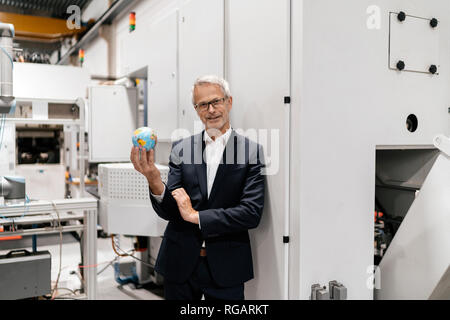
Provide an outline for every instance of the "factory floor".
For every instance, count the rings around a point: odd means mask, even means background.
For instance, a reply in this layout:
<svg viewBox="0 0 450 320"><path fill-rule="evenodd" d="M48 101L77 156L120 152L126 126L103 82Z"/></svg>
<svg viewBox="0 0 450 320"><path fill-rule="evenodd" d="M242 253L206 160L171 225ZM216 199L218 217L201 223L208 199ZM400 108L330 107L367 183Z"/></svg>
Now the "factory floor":
<svg viewBox="0 0 450 320"><path fill-rule="evenodd" d="M97 294L97 299L104 300L162 300L162 287L158 287L151 284L144 286L148 288L136 288L134 284L129 284L121 286L115 281L114 270L111 263L108 267L108 263L115 259L116 255L113 251L110 238L98 238L97 246L98 250L97 260L98 262L97 272L103 271L98 275ZM80 262L80 244L72 234L65 233L63 236L61 271L58 288L62 288L57 292L60 299L68 299L76 298L71 294L70 290L75 290L81 288L81 282L77 267ZM52 261L51 278L53 287L58 275L60 259L60 237L57 233L56 235L40 235L37 239L37 251L43 251L47 250L51 253ZM25 249L31 251L32 243L31 237L25 237L21 240L16 240L0 241L0 255L7 254L10 250ZM131 240L127 238L121 238L121 248L125 250L132 248ZM121 262L133 259L126 256L126 258L121 258Z"/></svg>

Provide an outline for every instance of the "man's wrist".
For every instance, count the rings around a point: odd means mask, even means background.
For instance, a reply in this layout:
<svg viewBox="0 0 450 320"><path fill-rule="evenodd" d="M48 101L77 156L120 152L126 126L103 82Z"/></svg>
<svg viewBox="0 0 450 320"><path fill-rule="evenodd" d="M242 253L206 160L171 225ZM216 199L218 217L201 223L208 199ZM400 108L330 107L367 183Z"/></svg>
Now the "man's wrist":
<svg viewBox="0 0 450 320"><path fill-rule="evenodd" d="M190 222L198 225L199 223L199 212L195 210L194 209L190 216L191 217L190 220L191 220Z"/></svg>
<svg viewBox="0 0 450 320"><path fill-rule="evenodd" d="M146 175L147 179L150 180L155 180L159 178L160 178L160 172L157 168L157 167L153 165L150 169Z"/></svg>
<svg viewBox="0 0 450 320"><path fill-rule="evenodd" d="M151 192L156 195L160 195L163 193L164 189L164 185L161 179L159 170L155 167L155 171L153 171L149 172L146 176Z"/></svg>

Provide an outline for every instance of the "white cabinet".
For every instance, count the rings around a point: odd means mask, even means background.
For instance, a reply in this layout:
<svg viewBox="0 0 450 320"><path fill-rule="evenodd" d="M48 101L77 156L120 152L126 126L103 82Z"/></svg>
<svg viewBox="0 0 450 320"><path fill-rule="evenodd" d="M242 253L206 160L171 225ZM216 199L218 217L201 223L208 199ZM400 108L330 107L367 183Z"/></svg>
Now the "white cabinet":
<svg viewBox="0 0 450 320"><path fill-rule="evenodd" d="M130 153L132 145L132 135L137 126L137 88L127 88L123 86L95 86L89 88L89 162L113 162L130 161Z"/></svg>

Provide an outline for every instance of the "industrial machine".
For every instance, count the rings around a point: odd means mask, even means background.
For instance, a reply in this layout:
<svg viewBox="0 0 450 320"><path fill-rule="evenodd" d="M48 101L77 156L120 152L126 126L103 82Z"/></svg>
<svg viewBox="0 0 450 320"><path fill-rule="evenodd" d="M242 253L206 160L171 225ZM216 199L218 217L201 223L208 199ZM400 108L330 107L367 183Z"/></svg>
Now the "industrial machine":
<svg viewBox="0 0 450 320"><path fill-rule="evenodd" d="M27 195L32 199L50 200L65 198L68 194L73 197L82 196L82 191L74 192L76 182L83 187L78 190L84 190L84 181L78 177L85 171L87 161L84 156L87 151L87 146L85 132L85 112L86 104L84 98L89 77L86 71L79 68L25 63L14 63L14 87L16 106L3 120L2 127L4 133L3 142L0 149L0 175L18 175L24 177L27 182ZM73 181L66 180L66 172L73 176ZM41 80L45 74L45 81ZM47 188L42 188L43 183Z"/></svg>
<svg viewBox="0 0 450 320"><path fill-rule="evenodd" d="M73 178L78 180L81 162L79 156L87 150L81 150L79 141L84 138L80 133L79 128L84 112L84 105L83 100L64 100L24 98L18 98L16 111L13 117L8 118L7 122L11 126L10 135L5 141L5 146L11 149L14 144L14 152L9 153L5 149L3 154L14 167L14 172L27 178L27 193L31 199L64 199L68 193L74 196L69 184L65 177L67 171ZM40 188L49 181L46 189Z"/></svg>
<svg viewBox="0 0 450 320"><path fill-rule="evenodd" d="M68 167L75 180L78 174L84 178L79 180L80 190L79 196L83 198L85 162L85 103L84 98L89 78L88 73L80 68L61 66L39 65L28 63L14 63L12 58L14 30L12 25L0 24L0 176L0 228L3 244L10 239L20 239L25 236L32 236L32 251L12 251L0 257L0 286L9 290L0 290L0 299L20 299L41 296L51 293L56 294L56 286L50 290L51 258L50 253L37 251L36 236L58 232L62 238L62 232L83 232L81 263L96 265L97 201L94 199L65 199L65 174ZM83 288L88 299L94 299L96 294L96 268L84 271ZM29 212L33 213L30 219Z"/></svg>
<svg viewBox="0 0 450 320"><path fill-rule="evenodd" d="M158 275L155 274L153 269L156 259L161 241L167 222L159 217L154 211L150 200L148 183L146 179L143 175L136 171L131 163L113 163L109 164L99 164L98 168L99 192L99 222L105 232L112 235L120 235L139 236L140 242L144 250L139 250L138 253L140 261L134 261L135 269L134 275L135 281L141 284L151 281L155 283L160 283ZM157 164L163 182L167 182L169 170L167 166ZM117 272L119 269L119 265L117 265Z"/></svg>
<svg viewBox="0 0 450 320"><path fill-rule="evenodd" d="M99 175L99 221L106 233L113 234L119 234L141 236L162 236L166 226L166 221L159 218L153 209L150 200L148 183L145 177L140 173L136 171L131 163L117 163L113 164L100 164L98 169ZM157 167L160 171L163 182L167 182L169 169L167 166L157 165Z"/></svg>

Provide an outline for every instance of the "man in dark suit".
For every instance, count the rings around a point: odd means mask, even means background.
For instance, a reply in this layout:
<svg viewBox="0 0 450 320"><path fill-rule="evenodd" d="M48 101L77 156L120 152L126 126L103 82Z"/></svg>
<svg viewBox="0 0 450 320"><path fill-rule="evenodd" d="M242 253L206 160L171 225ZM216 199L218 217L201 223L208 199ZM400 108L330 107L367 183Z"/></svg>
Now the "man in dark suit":
<svg viewBox="0 0 450 320"><path fill-rule="evenodd" d="M154 163L154 151L142 152L137 148L133 148L130 157L136 170L142 173L148 180L152 205L158 215L169 222L166 228L156 264L156 271L164 276L165 299L201 300L202 295L207 299L244 299L244 283L253 278L253 264L248 230L258 226L263 211L264 199L264 177L262 173L264 160L261 146L237 133L230 126L229 113L232 107L232 99L227 82L215 76L206 76L198 79L193 86L192 97L194 106L205 127L204 132L173 143L169 165L170 169L167 185L161 181L160 174Z"/></svg>

